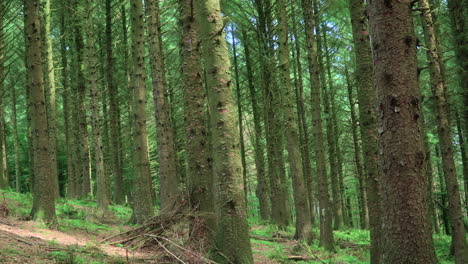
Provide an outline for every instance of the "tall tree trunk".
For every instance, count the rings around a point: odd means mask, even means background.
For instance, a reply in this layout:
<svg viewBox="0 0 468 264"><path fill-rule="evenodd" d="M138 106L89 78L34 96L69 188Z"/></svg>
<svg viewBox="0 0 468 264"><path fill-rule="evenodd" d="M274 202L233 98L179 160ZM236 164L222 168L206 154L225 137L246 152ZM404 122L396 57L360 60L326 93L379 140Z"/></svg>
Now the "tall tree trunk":
<svg viewBox="0 0 468 264"><path fill-rule="evenodd" d="M468 41L468 1L464 0L448 0L448 9L451 22L451 29L453 36L456 59L458 66L458 72L461 90L463 94L464 109L462 114L464 122L464 129L465 137L468 132L468 84L468 45L466 44Z"/></svg>
<svg viewBox="0 0 468 264"><path fill-rule="evenodd" d="M143 6L141 0L131 0L130 6L131 14L131 28L132 44L131 55L132 63L131 82L133 94L132 112L133 116L133 155L135 174L132 196L134 200L133 204L134 212L134 222L140 224L150 217L154 214L153 208L151 184L152 180L150 173L150 168L148 152L148 141L146 106L147 103L145 90L146 86L145 61Z"/></svg>
<svg viewBox="0 0 468 264"><path fill-rule="evenodd" d="M114 183L114 200L117 204L121 204L124 202L123 177L122 158L120 121L121 121L118 92L118 88L114 79L114 61L112 43L112 0L106 0L105 4L106 18L105 38L106 60L107 60L105 76L109 93L110 133L110 148L111 156L112 172Z"/></svg>
<svg viewBox="0 0 468 264"><path fill-rule="evenodd" d="M347 67L345 65L345 72L348 91L348 98L350 102L351 118L351 123L353 140L354 146L354 154L357 176L359 184L359 188L360 218L361 229L367 229L369 226L369 217L367 201L367 196L366 181L365 176L363 170L361 158L361 147L359 142L358 131L358 119L356 113L356 109L354 97L353 92L353 88Z"/></svg>
<svg viewBox="0 0 468 264"><path fill-rule="evenodd" d="M293 183L293 191L296 216L296 227L295 238L301 240L311 242L312 238L312 227L310 213L310 209L304 179L301 154L300 150L298 129L295 114L294 102L295 94L291 86L288 35L288 20L285 0L280 0L277 2L278 22L278 29L279 51L278 57L279 63L279 73L280 83L283 90L282 95L284 101L283 106L285 113L287 143L288 147L288 155L290 168L290 172Z"/></svg>
<svg viewBox="0 0 468 264"><path fill-rule="evenodd" d="M155 110L155 115L157 131L158 153L160 185L160 194L161 210L168 212L173 208L178 199L179 194L178 185L178 178L176 168L176 163L174 137L174 130L172 126L170 108L168 97L167 83L165 77L165 73L164 56L160 39L159 8L159 0L148 0L145 2L148 16L147 21L149 45L152 73L153 95Z"/></svg>
<svg viewBox="0 0 468 264"><path fill-rule="evenodd" d="M231 84L232 84L228 51L227 45L223 31L224 25L219 0L198 1L196 14L199 20L205 65L207 70L208 104L210 108L213 149L213 172L215 176L215 183L218 187L219 192L217 201L219 222L218 232L215 241L215 247L219 252L216 259L220 263L253 263L247 219L247 214L243 188L243 181L241 171L240 145L238 132L236 124L236 116Z"/></svg>
<svg viewBox="0 0 468 264"><path fill-rule="evenodd" d="M332 210L329 193L324 149L323 131L321 115L321 103L320 86L317 50L317 44L315 41L314 26L314 17L312 5L314 1L310 0L302 0L305 24L307 49L308 53L307 57L311 84L311 103L312 107L311 111L313 124L312 131L314 139L314 148L316 160L318 184L318 192L320 215L320 245L330 251L334 249L334 243L332 225Z"/></svg>
<svg viewBox="0 0 468 264"><path fill-rule="evenodd" d="M448 104L447 89L443 72L444 67L443 60L440 56L439 47L437 41L432 18L430 6L427 0L419 0L419 6L422 10L422 17L425 42L427 49L427 55L429 62L429 68L431 79L431 86L434 99L437 126L441 149L442 162L445 179L449 204L449 210L452 232L452 242L454 247L456 264L468 263L468 245L466 239L462 211L460 195L455 166L452 142L452 136L449 118L450 109Z"/></svg>
<svg viewBox="0 0 468 264"><path fill-rule="evenodd" d="M468 215L468 157L466 149L467 147L465 140L466 135L464 135L462 130L462 126L459 113L457 111L456 114L456 118L457 132L458 136L461 155L463 170L464 187L465 199L465 206L466 212Z"/></svg>
<svg viewBox="0 0 468 264"><path fill-rule="evenodd" d="M16 90L15 85L11 85L10 88L11 110L11 121L13 128L14 148L15 176L16 186L16 190L19 194L22 190L22 181L21 176L22 174L21 169L21 165L19 141L17 121L17 112L16 107L17 103ZM0 46L1 48L1 43Z"/></svg>
<svg viewBox="0 0 468 264"><path fill-rule="evenodd" d="M101 128L102 124L101 117L101 113L99 103L101 99L100 93L98 89L98 71L97 64L96 43L94 33L94 27L93 12L94 8L93 4L93 0L87 0L86 5L86 31L87 33L85 55L86 57L85 64L87 79L90 89L92 116L92 128L94 144L94 166L96 171L97 187L97 200L98 208L104 212L106 212L110 203L110 199L108 189L109 180L107 179L107 175L104 171L104 164L102 138Z"/></svg>
<svg viewBox="0 0 468 264"><path fill-rule="evenodd" d="M90 152L88 138L88 125L87 120L85 99L86 98L86 81L82 67L84 60L83 56L84 52L84 42L82 33L81 16L83 15L78 12L82 12L79 1L75 1L72 6L76 10L73 22L74 27L75 55L74 61L75 63L74 67L76 87L75 88L75 111L74 115L77 121L76 128L77 153L79 162L79 171L80 175L78 179L77 192L80 197L85 197L91 194Z"/></svg>
<svg viewBox="0 0 468 264"><path fill-rule="evenodd" d="M32 122L31 126L34 133L32 138L33 140L34 161L33 159L34 173L33 206L31 214L35 220L43 220L46 224L55 225L57 220L55 213L54 189L53 180L50 173L51 161L49 147L49 138L46 109L45 105L44 84L42 51L40 12L40 0L25 1L24 13L26 17L25 22L26 35L28 40L27 49L27 68L29 72L29 77L30 99L29 103L31 108Z"/></svg>
<svg viewBox="0 0 468 264"><path fill-rule="evenodd" d="M315 210L314 206L315 202L315 193L311 163L309 130L306 117L307 110L304 101L304 91L303 70L301 60L301 53L300 40L297 31L297 20L295 15L293 18L293 36L295 45L296 57L296 61L297 73L296 86L297 108L301 143L302 147L301 146L303 165L303 173L307 191L312 225L315 225Z"/></svg>
<svg viewBox="0 0 468 264"><path fill-rule="evenodd" d="M265 170L265 162L263 138L263 132L261 124L261 112L257 98L257 94L254 79L253 70L248 39L247 31L243 30L242 33L242 40L245 58L247 79L249 88L249 93L252 106L252 110L254 122L254 127L255 135L254 139L255 157L255 161L257 176L257 187L256 194L259 200L260 208L260 215L263 220L267 220L270 219L271 211L269 202L270 200L270 191L269 184Z"/></svg>
<svg viewBox="0 0 468 264"><path fill-rule="evenodd" d="M199 29L196 21L197 17L195 13L196 9L192 0L179 0L179 3L181 11L180 16L182 37L181 40L181 49L182 69L184 84L184 116L186 139L186 143L188 170L188 183L190 203L192 208L199 211L201 220L199 224L193 226L196 242L209 243L214 237L214 232L216 229L216 222L214 214L213 175L209 161L211 158L209 146L206 111L205 105L206 99L206 94L202 79Z"/></svg>
<svg viewBox="0 0 468 264"><path fill-rule="evenodd" d="M325 37L325 30L321 21L318 9L318 4L316 0L314 3L316 30L317 52L319 64L320 78L322 89L324 111L326 122L326 134L328 146L328 154L330 166L330 172L332 196L332 204L334 223L334 229L337 230L340 228L342 220L342 214L340 194L338 169L334 126L331 105L330 93L333 85L331 79L331 74L329 74L327 80L328 67L325 69L324 52L328 54L328 48L325 44L325 39L322 35L322 30ZM327 85L327 81L328 79L328 88Z"/></svg>
<svg viewBox="0 0 468 264"><path fill-rule="evenodd" d="M374 81L376 85L378 102L381 120L379 126L379 137L381 168L382 173L380 179L382 190L382 236L382 249L381 263L437 263L428 218L428 208L425 169L425 156L422 132L422 125L419 121L421 106L418 83L417 69L416 38L414 30L410 3L395 1L375 0L370 3L369 10L370 31L373 41L372 51L375 68Z"/></svg>
<svg viewBox="0 0 468 264"><path fill-rule="evenodd" d="M349 6L351 15L351 21L353 33L353 39L355 51L356 67L356 74L359 106L359 114L360 128L362 141L365 172L365 179L369 213L369 222L371 242L371 263L374 264L380 263L382 233L381 216L381 198L379 182L378 157L378 143L377 120L375 107L376 101L376 93L374 88L373 73L373 66L369 35L366 16L366 11L363 0L350 0Z"/></svg>
<svg viewBox="0 0 468 264"><path fill-rule="evenodd" d="M72 128L71 120L70 95L71 95L68 71L67 44L68 37L66 26L66 16L68 7L65 2L62 2L62 9L60 13L60 27L61 39L60 44L62 75L62 84L63 88L62 93L65 134L66 159L67 165L67 196L70 198L76 198L77 195L76 190L76 165L73 161L74 151L73 147L74 143L73 135L71 130Z"/></svg>
<svg viewBox="0 0 468 264"><path fill-rule="evenodd" d="M49 131L49 137L51 164L50 172L54 182L55 194L56 198L60 196L59 180L57 166L57 142L56 107L56 96L55 75L55 71L53 53L53 45L51 35L51 23L52 17L50 0L43 0L43 4L44 6L43 11L44 33L45 39L44 39L46 59L46 63L47 81L46 86L47 112Z"/></svg>
<svg viewBox="0 0 468 264"><path fill-rule="evenodd" d="M239 70L237 52L237 44L235 36L234 27L233 27L231 32L231 36L233 52L234 74L236 85L236 92L237 106L238 120L240 140L240 147L241 155L242 171L246 204L248 204L248 191L247 178L246 157L245 150L244 133L243 116L242 99L242 95L241 91L240 82Z"/></svg>
<svg viewBox="0 0 468 264"><path fill-rule="evenodd" d="M260 48L262 52L261 58L263 85L262 89L263 95L263 110L267 143L268 171L268 176L271 188L270 197L272 207L271 216L272 222L282 228L288 227L290 219L289 202L287 190L283 152L283 137L280 128L282 128L282 115L281 111L276 111L280 106L280 93L276 79L276 64L274 58L275 55L272 32L272 4L270 0L265 1L259 0L255 0L256 10L259 14L259 29L260 35L258 38Z"/></svg>
<svg viewBox="0 0 468 264"><path fill-rule="evenodd" d="M0 189L4 189L8 188L9 183L8 182L8 175L4 173L3 156L3 140L5 131L4 130L4 125L2 121L4 120L3 116L4 112L3 105L3 95L5 92L5 78L4 73L5 75L4 64L4 41L3 39L4 35L3 31L4 27L3 19L5 18L6 7L4 2L0 0L0 96L0 154Z"/></svg>

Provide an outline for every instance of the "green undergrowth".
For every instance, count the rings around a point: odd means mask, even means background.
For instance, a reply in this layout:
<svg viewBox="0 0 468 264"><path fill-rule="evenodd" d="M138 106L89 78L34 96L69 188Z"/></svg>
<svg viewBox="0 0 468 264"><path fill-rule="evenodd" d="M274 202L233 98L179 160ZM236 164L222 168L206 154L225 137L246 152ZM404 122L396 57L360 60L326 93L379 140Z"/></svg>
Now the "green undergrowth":
<svg viewBox="0 0 468 264"><path fill-rule="evenodd" d="M313 231L314 238L311 244L301 243L285 242L286 239L275 241L275 238L292 238L294 234L294 229L291 225L284 230L278 229L275 225L267 224L257 219L249 219L252 229L252 237L251 241L253 248L262 249L257 251L272 260L279 263L318 263L351 264L365 264L369 263L370 253L369 254L370 238L368 230L352 229L334 231L335 247L335 252L331 253L327 252L319 246L319 231L316 227ZM436 253L440 264L451 264L455 262L449 255L451 237L444 235L436 234L434 237L434 244ZM307 256L312 260L300 261L288 260L288 257L294 255ZM272 240L259 239L260 237Z"/></svg>
<svg viewBox="0 0 468 264"><path fill-rule="evenodd" d="M369 263L369 247L370 243L369 230L351 229L334 231L335 246L335 252L331 253L327 252L318 245L319 231L316 227L313 231L315 237L310 245L303 243L296 243L291 240L294 234L294 226L289 226L283 230L275 226L259 219L257 213L251 212L248 221L251 227L252 245L257 252L278 263L314 263L357 264ZM76 200L58 199L56 206L60 230L67 232L74 232L106 233L123 231L123 226L127 223L132 211L126 206L110 205L110 214L104 214L96 209L96 202L90 199ZM11 215L21 218L28 217L32 206L32 194L20 194L15 192L0 190L0 203L4 203L4 196ZM73 249L67 248L66 250L52 253L51 258L55 259L57 263L101 263L83 257L79 250L91 250L89 249ZM436 234L434 238L435 250L440 263L444 264L455 263L449 255L450 247L450 236ZM314 259L305 261L299 261L287 260L290 255L307 256ZM95 254L89 251L88 255ZM93 259L99 258L97 254ZM69 260L73 262L65 262Z"/></svg>
<svg viewBox="0 0 468 264"><path fill-rule="evenodd" d="M93 233L109 233L109 231L123 229L123 225L127 223L132 213L131 209L125 206L117 205L111 205L107 213L100 212L97 208L96 202L89 199L79 200L70 200L60 198L56 204L56 212L59 222L59 230L67 232L77 230ZM10 215L19 218L28 218L32 207L32 195L13 192L11 191L0 190L0 202L3 203L5 198Z"/></svg>

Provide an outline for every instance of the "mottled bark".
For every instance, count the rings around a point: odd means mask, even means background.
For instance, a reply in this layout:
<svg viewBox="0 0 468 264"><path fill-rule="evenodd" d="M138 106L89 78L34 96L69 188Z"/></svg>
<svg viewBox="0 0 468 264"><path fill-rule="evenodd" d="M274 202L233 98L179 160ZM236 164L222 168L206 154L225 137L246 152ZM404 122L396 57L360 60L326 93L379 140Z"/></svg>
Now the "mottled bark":
<svg viewBox="0 0 468 264"><path fill-rule="evenodd" d="M281 107L279 86L276 79L276 67L272 28L272 4L270 0L264 1L260 0L256 0L255 3L257 11L259 15L259 37L258 35L259 46L262 51L261 58L263 86L262 88L263 96L263 110L267 143L268 175L271 190L270 197L272 207L271 216L272 222L282 228L288 226L290 219L289 201L287 191L284 160L283 155L284 145L282 131L282 111L275 111Z"/></svg>
<svg viewBox="0 0 468 264"><path fill-rule="evenodd" d="M305 23L307 50L307 58L309 70L311 87L312 123L313 123L312 132L314 140L314 149L316 161L318 185L318 193L320 216L320 245L330 251L334 249L334 243L332 225L332 209L330 200L326 170L326 165L324 149L323 129L321 115L322 110L321 105L320 84L317 51L317 44L315 41L315 29L313 9L313 0L302 0Z"/></svg>
<svg viewBox="0 0 468 264"><path fill-rule="evenodd" d="M419 0L419 6L422 10L422 22L429 63L429 69L431 81L431 87L434 99L438 135L441 149L442 165L446 183L449 206L449 210L452 233L452 243L454 248L456 264L468 263L468 245L466 239L462 211L460 194L457 179L452 140L452 134L450 122L450 108L448 102L447 88L443 69L445 68L443 58L439 57L441 53L437 40L437 37L433 26L433 22L429 4L427 0Z"/></svg>
<svg viewBox="0 0 468 264"><path fill-rule="evenodd" d="M29 102L31 109L31 125L33 133L32 139L33 143L33 159L34 173L33 206L31 214L35 220L40 220L45 222L46 224L55 225L57 220L55 213L54 189L53 180L50 174L50 169L51 163L49 147L49 138L47 122L47 117L45 104L43 67L42 52L41 28L40 15L40 0L25 1L25 29L28 42L27 55L28 82L30 90L30 95Z"/></svg>
<svg viewBox="0 0 468 264"><path fill-rule="evenodd" d="M56 117L57 113L56 98L55 72L53 50L53 44L51 34L51 23L52 17L50 0L42 0L43 10L42 19L43 17L44 31L44 38L46 66L45 68L47 75L46 88L47 112L49 131L49 147L51 162L51 166L50 170L51 176L54 180L55 196L59 198L60 193L57 163L57 125Z"/></svg>
<svg viewBox="0 0 468 264"><path fill-rule="evenodd" d="M91 119L94 148L94 164L97 182L97 202L99 210L107 211L110 203L110 195L108 189L108 185L109 181L105 172L104 171L104 164L102 138L102 124L100 106L101 97L98 85L98 69L96 47L96 42L94 34L94 25L93 12L94 8L93 4L93 0L86 0L86 10L84 18L86 22L86 42L85 55L86 57L85 62L86 76L90 90L92 115Z"/></svg>
<svg viewBox="0 0 468 264"><path fill-rule="evenodd" d="M218 230L215 241L215 249L220 252L215 257L218 263L253 263L250 241L246 207L244 196L244 187L241 169L240 147L234 101L231 88L232 83L229 58L227 45L223 31L224 25L219 0L197 1L197 12L200 28L204 59L207 72L208 104L210 109L213 150L213 171L215 179L216 188L219 192L216 203L219 220Z"/></svg>
<svg viewBox="0 0 468 264"><path fill-rule="evenodd" d="M66 16L68 7L65 2L62 2L62 9L60 13L60 30L61 36L60 47L62 74L62 91L63 111L65 134L65 144L67 172L67 189L66 193L69 198L76 198L77 195L76 190L76 182L75 173L76 165L73 161L73 147L74 143L72 131L71 116L72 113L70 96L71 94L68 69L68 65L67 40L69 40L69 35L67 34L66 21L67 23Z"/></svg>
<svg viewBox="0 0 468 264"><path fill-rule="evenodd" d="M358 92L360 129L361 133L364 160L366 190L368 203L370 235L371 239L371 263L374 264L380 263L381 248L380 244L382 239L381 232L381 198L379 182L378 155L378 138L376 112L376 95L373 78L373 66L369 35L366 16L366 9L362 0L350 0L349 4L353 34L353 39L355 52L356 68L355 76Z"/></svg>
<svg viewBox="0 0 468 264"><path fill-rule="evenodd" d="M3 139L5 134L3 121L4 119L3 114L4 116L3 101L3 96L0 96L0 189L4 189L8 188L9 183L8 182L8 175L4 173L3 154ZM3 20L5 17L5 3L2 1L0 1L0 94L3 95L5 91L4 92L5 86L4 77L5 71L3 63L4 63L4 41L3 39L4 35L3 31L4 27L3 24Z"/></svg>
<svg viewBox="0 0 468 264"><path fill-rule="evenodd" d="M242 167L242 171L246 204L248 204L248 190L247 179L246 156L245 152L244 131L243 113L242 100L242 95L241 91L239 70L237 50L237 44L234 29L232 29L231 34L232 45L233 53L234 75L235 80L236 84L236 98L238 118L239 122L238 121L240 140L239 138L240 143L241 159Z"/></svg>
<svg viewBox="0 0 468 264"><path fill-rule="evenodd" d="M421 100L419 93L417 70L416 40L410 3L397 1L373 0L369 7L370 33L372 37L372 51L375 68L374 81L376 85L379 111L379 155L381 174L379 178L382 189L382 243L382 253L380 263L437 263L428 218L428 207L425 168L426 163L423 142L422 125L419 120L421 109Z"/></svg>
<svg viewBox="0 0 468 264"><path fill-rule="evenodd" d="M310 152L310 142L309 129L306 117L307 109L304 100L304 89L303 70L301 60L301 53L300 40L297 31L297 16L293 16L293 36L295 45L295 65L294 70L296 91L297 109L301 147L301 151L303 163L303 172L305 184L306 184L310 215L312 225L315 225L315 207L314 209L315 202L316 190L313 179L311 163L312 164Z"/></svg>
<svg viewBox="0 0 468 264"><path fill-rule="evenodd" d="M132 44L131 47L131 65L130 84L133 92L132 99L132 127L133 159L135 175L133 183L134 183L132 194L133 201L132 205L133 209L133 222L140 224L150 217L154 214L151 187L152 179L150 173L150 167L148 153L148 140L146 107L147 103L145 90L146 86L145 61L144 33L143 6L141 0L131 0L130 7L131 29Z"/></svg>
<svg viewBox="0 0 468 264"><path fill-rule="evenodd" d="M288 38L288 20L285 0L279 0L277 3L278 21L278 31L279 51L278 55L279 65L279 75L280 83L282 88L283 106L282 110L285 110L286 131L287 145L290 173L293 183L293 192L296 217L296 225L295 238L301 240L311 242L312 238L312 229L310 211L303 172L302 160L299 143L299 136L295 112L294 103L295 94L291 86L290 73L289 47Z"/></svg>
<svg viewBox="0 0 468 264"><path fill-rule="evenodd" d="M162 211L170 211L179 199L178 180L176 165L174 134L174 130L172 126L170 107L168 99L168 90L165 74L164 56L160 39L159 4L159 0L145 0L147 16L148 38L149 44L151 67L152 73L153 97L155 108L155 116L157 132L158 152L160 188L160 202Z"/></svg>
<svg viewBox="0 0 468 264"><path fill-rule="evenodd" d="M121 118L119 104L118 87L116 84L114 76L114 62L112 41L113 37L112 33L112 0L106 0L105 5L106 18L105 37L106 61L105 75L107 86L109 93L109 112L110 116L109 120L110 136L110 149L112 173L114 184L114 200L117 204L121 204L124 202L123 177L122 161L123 157L121 145L121 133L120 126Z"/></svg>
<svg viewBox="0 0 468 264"><path fill-rule="evenodd" d="M206 102L206 94L202 79L201 59L199 29L196 21L197 17L195 13L196 9L192 0L179 0L179 4L181 9L180 17L182 37L181 38L181 49L182 69L184 84L184 115L188 171L188 182L190 205L192 208L200 212L200 219L197 220L197 225L192 226L195 242L199 243L201 242L210 243L216 229L214 210L213 179L213 175L209 161L211 157L210 153L205 102Z"/></svg>

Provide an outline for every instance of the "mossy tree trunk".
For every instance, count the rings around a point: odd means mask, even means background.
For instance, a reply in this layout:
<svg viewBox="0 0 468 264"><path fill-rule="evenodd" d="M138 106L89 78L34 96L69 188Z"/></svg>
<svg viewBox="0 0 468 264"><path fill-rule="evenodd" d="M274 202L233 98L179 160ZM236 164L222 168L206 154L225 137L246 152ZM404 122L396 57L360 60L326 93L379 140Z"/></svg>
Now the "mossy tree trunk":
<svg viewBox="0 0 468 264"><path fill-rule="evenodd" d="M57 220L55 213L55 204L54 181L50 173L51 161L49 147L49 138L44 88L44 74L43 69L40 11L40 0L25 1L24 13L26 17L25 22L25 28L28 41L27 46L27 68L29 72L28 79L30 94L29 102L31 109L31 127L34 132L32 137L34 157L33 163L34 169L33 207L31 214L35 220L41 220L48 224L55 225Z"/></svg>
<svg viewBox="0 0 468 264"><path fill-rule="evenodd" d="M152 180L150 173L150 168L148 152L148 144L147 119L146 108L147 102L145 90L146 90L145 58L144 35L143 6L141 0L131 0L130 7L132 47L131 48L131 83L133 94L132 110L133 118L132 122L133 130L133 156L135 175L132 196L134 200L133 205L133 218L134 222L140 224L150 217L154 214L151 188Z"/></svg>
<svg viewBox="0 0 468 264"><path fill-rule="evenodd" d="M441 149L442 165L446 183L449 206L449 210L452 233L452 243L454 248L456 264L468 263L468 245L466 240L461 203L459 187L457 179L452 140L452 133L449 119L450 109L446 90L447 90L444 73L445 66L443 60L440 56L439 47L436 34L434 29L430 6L427 0L419 0L419 6L422 11L422 22L429 63L429 69L431 81L431 87L434 99L438 135Z"/></svg>
<svg viewBox="0 0 468 264"><path fill-rule="evenodd" d="M181 49L182 69L184 84L184 116L186 139L187 160L188 168L188 182L190 206L200 212L200 217L202 221L198 221L196 226L192 226L197 243L211 243L216 229L216 221L214 213L213 176L209 161L211 158L209 146L207 120L205 102L206 104L206 94L202 79L200 44L199 29L196 19L198 19L195 13L196 9L192 0L179 0L181 28L182 35L181 42Z"/></svg>
<svg viewBox="0 0 468 264"><path fill-rule="evenodd" d="M332 208L330 200L328 180L327 179L323 132L321 113L322 112L321 103L320 85L317 50L317 44L315 40L315 27L313 9L313 1L309 0L302 0L303 12L305 23L307 50L307 58L310 76L311 92L311 103L312 107L311 112L313 125L312 130L314 141L314 149L316 161L318 185L318 195L320 214L320 245L331 252L334 248L334 243L332 225Z"/></svg>
<svg viewBox="0 0 468 264"><path fill-rule="evenodd" d="M174 130L172 125L170 107L168 99L168 90L165 74L164 56L162 48L159 15L159 0L147 0L145 3L146 7L147 17L148 36L152 74L153 94L155 109L155 116L157 132L158 152L160 187L160 198L161 210L168 212L173 208L178 199L179 194L175 152Z"/></svg>
<svg viewBox="0 0 468 264"><path fill-rule="evenodd" d="M366 12L363 0L350 0L349 5L351 16L351 22L353 33L353 39L355 52L356 68L355 76L357 88L359 105L359 119L362 142L366 184L365 186L367 195L369 215L369 222L371 242L371 264L380 263L381 248L380 244L382 239L381 232L381 207L380 203L381 199L379 182L378 157L378 138L376 112L375 108L376 100L376 95L373 78L373 66L369 35L369 31L367 23Z"/></svg>
<svg viewBox="0 0 468 264"><path fill-rule="evenodd" d="M49 142L50 146L49 149L51 153L51 164L50 173L54 181L55 195L58 199L60 195L59 179L58 175L57 160L57 122L56 118L57 114L56 95L55 72L53 50L53 43L51 35L51 23L52 17L50 0L42 0L43 12L42 16L44 25L44 39L46 62L46 69L47 77L46 88L47 112L49 131Z"/></svg>
<svg viewBox="0 0 468 264"><path fill-rule="evenodd" d="M247 219L247 213L244 195L244 187L241 168L240 146L235 109L229 58L227 45L224 32L224 23L219 0L197 1L197 12L201 35L201 42L203 46L203 53L207 74L208 102L210 113L213 149L213 171L218 192L216 203L219 221L215 243L215 249L220 252L215 257L219 263L239 263L248 264L253 262Z"/></svg>
<svg viewBox="0 0 468 264"><path fill-rule="evenodd" d="M293 192L296 215L296 227L295 238L301 240L311 242L312 238L312 228L309 204L303 172L302 160L299 143L299 136L295 112L294 103L295 94L291 86L290 73L289 48L288 37L288 19L285 0L280 0L277 2L278 22L278 29L279 51L278 57L279 61L279 72L280 84L283 90L282 95L284 103L282 110L286 111L285 112L287 146L291 177L293 182Z"/></svg>

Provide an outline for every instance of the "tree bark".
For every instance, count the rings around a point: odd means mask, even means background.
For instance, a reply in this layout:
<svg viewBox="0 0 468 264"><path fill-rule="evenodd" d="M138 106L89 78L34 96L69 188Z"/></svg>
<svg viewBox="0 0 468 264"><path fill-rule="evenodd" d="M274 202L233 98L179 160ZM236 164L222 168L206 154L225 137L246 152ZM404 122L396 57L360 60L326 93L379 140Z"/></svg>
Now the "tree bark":
<svg viewBox="0 0 468 264"><path fill-rule="evenodd" d="M427 0L419 0L419 6L422 10L422 22L429 63L429 68L431 80L431 86L434 99L437 127L441 150L442 164L446 183L449 206L449 210L452 233L452 242L455 254L455 259L457 264L468 263L468 245L466 239L462 212L461 201L455 166L452 139L452 134L450 122L450 110L448 102L447 88L443 69L445 68L443 60L440 56L440 49L438 45L436 33L434 29L430 6Z"/></svg>
<svg viewBox="0 0 468 264"><path fill-rule="evenodd" d="M345 68L345 72L347 84L348 92L348 98L350 102L351 118L351 123L353 140L354 146L354 154L357 176L359 184L359 188L360 218L361 229L365 229L369 228L369 217L367 201L366 181L363 169L361 158L361 147L359 142L358 131L358 118L356 112L356 103L354 99L353 91L353 87L350 78L349 73L347 68Z"/></svg>
<svg viewBox="0 0 468 264"><path fill-rule="evenodd" d="M154 214L153 207L151 186L152 180L150 173L150 169L148 149L148 140L146 106L147 103L145 90L146 86L145 62L144 57L145 57L144 36L143 6L141 0L131 0L130 7L132 45L131 50L131 64L132 66L130 83L132 87L133 95L132 110L133 118L132 122L133 130L133 158L135 174L133 190L132 194L133 202L133 222L139 224L143 222Z"/></svg>
<svg viewBox="0 0 468 264"><path fill-rule="evenodd" d="M254 139L255 157L255 161L257 176L257 185L256 194L259 200L260 208L260 215L263 220L270 220L271 208L269 203L270 199L270 191L269 184L265 170L265 157L264 152L265 148L263 142L263 132L261 124L262 117L259 103L257 100L257 93L253 74L253 70L248 39L247 31L243 30L242 33L242 43L243 43L246 67L247 80L248 82L250 99L252 106L252 111L254 122L254 127L255 135Z"/></svg>
<svg viewBox="0 0 468 264"><path fill-rule="evenodd" d="M55 195L56 198L60 197L60 192L57 163L57 122L56 117L57 113L56 98L55 72L53 50L53 44L51 36L51 23L52 17L50 0L43 0L43 12L44 34L45 37L44 42L45 46L46 66L47 78L46 87L47 112L49 131L49 137L51 164L50 173L54 181Z"/></svg>
<svg viewBox="0 0 468 264"><path fill-rule="evenodd" d="M219 222L218 230L214 245L218 252L216 259L219 263L253 263L247 219L246 206L244 196L244 188L241 170L240 146L233 95L231 88L232 83L228 50L224 32L224 25L219 0L197 1L197 11L203 48L203 54L207 72L208 104L210 109L213 150L213 172L215 176L215 183L219 192L217 201Z"/></svg>
<svg viewBox="0 0 468 264"><path fill-rule="evenodd" d="M371 263L374 264L380 263L381 247L380 243L382 239L381 230L381 196L379 183L378 154L378 142L377 121L375 105L377 101L373 78L374 72L373 68L368 26L367 27L366 11L363 0L350 0L349 6L351 14L351 21L353 33L353 39L355 51L356 67L356 76L358 93L360 129L362 139L365 174L365 179L369 213L369 222L371 242Z"/></svg>
<svg viewBox="0 0 468 264"><path fill-rule="evenodd" d="M282 89L283 105L283 109L285 113L287 146L290 169L290 173L293 183L293 192L296 215L296 227L295 238L309 242L312 242L312 228L310 211L303 172L302 159L299 144L299 137L297 123L295 116L294 100L295 96L294 92L291 86L288 35L288 20L285 0L280 0L277 2L278 22L278 29L279 51L278 57L279 63L279 76Z"/></svg>
<svg viewBox="0 0 468 264"><path fill-rule="evenodd" d="M25 22L26 35L28 40L27 57L27 66L29 73L29 81L30 95L29 102L31 109L32 120L31 127L34 132L32 137L33 143L34 161L33 159L34 173L33 206L31 214L35 220L41 220L50 225L56 225L57 220L55 213L54 181L50 173L51 161L49 147L49 137L47 121L47 116L45 104L43 67L42 52L41 28L40 15L40 0L25 1L24 13L26 17Z"/></svg>
<svg viewBox="0 0 468 264"><path fill-rule="evenodd" d="M201 220L197 226L192 226L194 237L198 243L202 242L210 244L216 229L216 221L214 211L213 176L210 162L211 156L210 154L206 110L205 106L206 98L206 94L202 79L199 29L196 21L197 17L195 13L196 9L192 0L179 0L179 4L181 11L180 16L182 37L181 38L181 49L182 69L184 84L184 115L188 171L188 183L190 204L192 208L199 211Z"/></svg>
<svg viewBox="0 0 468 264"><path fill-rule="evenodd" d="M334 243L332 225L332 210L329 193L325 159L322 121L321 116L321 103L320 86L317 50L317 45L314 32L315 30L313 8L313 1L309 0L302 0L305 24L307 49L308 53L307 57L310 77L311 88L312 122L313 124L312 131L314 139L314 148L316 160L318 184L318 192L320 215L320 245L331 252L334 248Z"/></svg>
<svg viewBox="0 0 468 264"><path fill-rule="evenodd" d="M412 12L410 3L406 2L379 0L373 0L369 7L370 34L373 40L372 45L372 51L375 68L374 81L376 85L380 120L378 129L379 133L380 161L381 175L380 180L382 188L382 224L382 254L380 263L437 263L428 218L428 207L425 168L425 155L423 143L422 126L420 121L421 101L419 93L417 70L416 37L414 32Z"/></svg>
<svg viewBox="0 0 468 264"><path fill-rule="evenodd" d="M157 132L159 170L160 186L160 197L161 211L169 212L174 206L179 199L178 178L176 168L176 163L174 137L174 130L172 126L170 108L168 100L168 95L167 84L165 74L164 56L160 39L159 8L159 0L148 0L144 3L146 4L148 34L152 74L153 94L155 109L155 116Z"/></svg>

